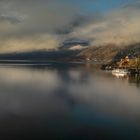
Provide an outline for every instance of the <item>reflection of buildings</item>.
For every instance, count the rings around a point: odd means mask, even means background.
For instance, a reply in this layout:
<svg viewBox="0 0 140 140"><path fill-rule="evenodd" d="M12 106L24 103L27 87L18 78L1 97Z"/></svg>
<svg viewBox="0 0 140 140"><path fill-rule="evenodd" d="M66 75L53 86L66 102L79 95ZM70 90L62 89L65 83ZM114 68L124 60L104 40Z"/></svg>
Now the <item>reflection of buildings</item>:
<svg viewBox="0 0 140 140"><path fill-rule="evenodd" d="M133 75L135 76L130 76L129 79L129 83L134 83L138 86L140 86L140 75Z"/></svg>
<svg viewBox="0 0 140 140"><path fill-rule="evenodd" d="M131 75L119 76L115 76L119 79L125 81L130 84L133 84L138 86L136 87L140 87L140 75L138 74L133 74L135 75Z"/></svg>

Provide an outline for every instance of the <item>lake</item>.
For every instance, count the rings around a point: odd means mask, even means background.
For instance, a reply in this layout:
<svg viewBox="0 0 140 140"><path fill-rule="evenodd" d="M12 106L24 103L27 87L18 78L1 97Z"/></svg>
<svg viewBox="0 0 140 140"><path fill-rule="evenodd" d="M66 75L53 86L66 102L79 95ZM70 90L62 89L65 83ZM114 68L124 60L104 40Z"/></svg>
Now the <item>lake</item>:
<svg viewBox="0 0 140 140"><path fill-rule="evenodd" d="M27 139L48 140L91 140L95 139L100 140L104 139L131 140L140 139L140 78L136 77L116 78L109 72L102 71L96 66L92 64L72 63L43 63L39 64L23 63L21 65L19 64L1 64L0 67L0 138L4 140L23 140Z"/></svg>

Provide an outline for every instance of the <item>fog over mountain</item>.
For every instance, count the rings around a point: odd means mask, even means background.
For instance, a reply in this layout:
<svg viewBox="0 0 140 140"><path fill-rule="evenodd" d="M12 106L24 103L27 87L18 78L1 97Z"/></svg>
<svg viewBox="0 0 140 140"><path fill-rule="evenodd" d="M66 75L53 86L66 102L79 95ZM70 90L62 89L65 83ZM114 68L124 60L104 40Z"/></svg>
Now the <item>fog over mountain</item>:
<svg viewBox="0 0 140 140"><path fill-rule="evenodd" d="M59 48L61 44L67 40L73 38L89 41L91 47L94 46L100 45L104 46L108 44L115 44L120 46L132 44L140 42L140 30L139 26L140 22L139 18L140 14L140 0L118 0L117 2L113 0L80 0L71 0L73 1L65 0L16 0L0 0L0 53L15 52L33 51L45 49L46 50L51 49L55 50Z"/></svg>

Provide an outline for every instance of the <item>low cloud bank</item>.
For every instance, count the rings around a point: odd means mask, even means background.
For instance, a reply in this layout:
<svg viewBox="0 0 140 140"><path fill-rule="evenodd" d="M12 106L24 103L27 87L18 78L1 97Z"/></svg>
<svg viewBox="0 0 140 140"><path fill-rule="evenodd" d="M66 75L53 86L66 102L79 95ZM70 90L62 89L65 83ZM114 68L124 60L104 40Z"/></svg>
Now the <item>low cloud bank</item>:
<svg viewBox="0 0 140 140"><path fill-rule="evenodd" d="M0 53L11 52L28 51L44 49L56 49L66 40L73 38L77 38L90 41L92 45L104 45L108 44L125 45L131 44L135 43L140 42L140 27L139 29L140 21L139 17L140 15L140 2L136 0L130 5L126 5L118 9L112 10L107 13L103 14L99 12L95 12L83 14L80 6L73 4L67 1L62 0L59 2L56 0L33 0L24 1L20 0L10 0L12 1L4 0L0 0Z"/></svg>

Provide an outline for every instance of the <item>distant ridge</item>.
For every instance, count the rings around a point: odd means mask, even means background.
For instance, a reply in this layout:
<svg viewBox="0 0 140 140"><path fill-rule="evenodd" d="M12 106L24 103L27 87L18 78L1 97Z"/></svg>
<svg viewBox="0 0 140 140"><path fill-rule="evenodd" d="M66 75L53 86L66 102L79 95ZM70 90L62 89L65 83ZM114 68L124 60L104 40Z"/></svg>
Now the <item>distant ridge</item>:
<svg viewBox="0 0 140 140"><path fill-rule="evenodd" d="M99 61L104 63L106 62L110 62L113 60L118 60L126 56L127 55L134 57L135 56L140 55L140 43L136 43L138 44L134 44L123 46L117 46L113 44L111 44L103 46L96 46L90 47L83 49L72 50L70 49L62 49L46 51L46 50L33 51L29 52L10 53L4 54L0 54L0 60L46 60L65 61Z"/></svg>
<svg viewBox="0 0 140 140"><path fill-rule="evenodd" d="M79 53L79 49L78 51L66 50L60 50L44 51L41 50L39 51L24 52L12 53L0 54L0 60L55 60L59 61L58 60L62 61L63 60L67 60L74 57L75 56Z"/></svg>

